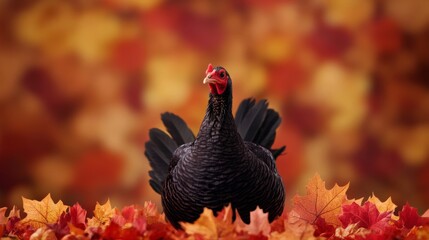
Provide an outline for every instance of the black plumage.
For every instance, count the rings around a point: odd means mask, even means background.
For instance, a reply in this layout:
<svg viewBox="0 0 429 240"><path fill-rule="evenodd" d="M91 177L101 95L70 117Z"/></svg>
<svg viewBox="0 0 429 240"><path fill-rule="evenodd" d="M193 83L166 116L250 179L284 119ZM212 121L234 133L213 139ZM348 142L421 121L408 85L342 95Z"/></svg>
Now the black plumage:
<svg viewBox="0 0 429 240"><path fill-rule="evenodd" d="M232 113L232 83L228 73L221 67L213 68L209 65L206 80L210 85L211 91L205 116L196 138L181 118L171 113L164 113L161 118L170 136L158 129L151 129L149 133L150 139L146 144L145 154L152 168L150 172L150 184L155 191L161 194L163 208L167 219L176 227L180 227L179 221L192 222L196 220L206 207L216 212L231 203L232 207L237 210L244 222L248 223L250 219L249 213L258 206L269 213L269 221L282 214L285 196L283 184L275 166L275 158L285 150L284 146L278 149L271 149L275 137L275 133L281 121L278 113L268 107L268 103L264 100L257 102L253 99L245 99L239 106L234 120Z"/></svg>

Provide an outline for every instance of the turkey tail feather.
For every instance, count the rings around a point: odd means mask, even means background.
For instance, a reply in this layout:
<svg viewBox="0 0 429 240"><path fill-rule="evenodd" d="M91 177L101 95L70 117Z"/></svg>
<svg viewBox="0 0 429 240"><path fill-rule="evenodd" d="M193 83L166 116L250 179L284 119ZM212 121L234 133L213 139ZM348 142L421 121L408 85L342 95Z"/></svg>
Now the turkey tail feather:
<svg viewBox="0 0 429 240"><path fill-rule="evenodd" d="M195 137L193 133L182 119L176 115L172 113L166 112L161 115L161 118L163 122L166 127L168 132L176 143L179 146L186 143L194 141Z"/></svg>
<svg viewBox="0 0 429 240"><path fill-rule="evenodd" d="M145 155L147 158L152 169L149 173L150 178L149 182L154 191L161 194L163 186L163 184L169 173L169 167L174 151L181 145L193 141L195 138L192 132L181 118L171 113L163 113L161 118L171 137L163 131L157 128L153 128L149 130L149 136L150 140L145 144Z"/></svg>
<svg viewBox="0 0 429 240"><path fill-rule="evenodd" d="M262 146L270 150L275 158L281 154L285 150L285 146L275 149L271 148L274 142L276 134L276 130L279 126L281 122L281 119L279 115L275 110L268 108L268 104L266 100L262 100L255 103L255 99L245 99L240 103L235 116L235 122L239 133L245 141L249 141Z"/></svg>

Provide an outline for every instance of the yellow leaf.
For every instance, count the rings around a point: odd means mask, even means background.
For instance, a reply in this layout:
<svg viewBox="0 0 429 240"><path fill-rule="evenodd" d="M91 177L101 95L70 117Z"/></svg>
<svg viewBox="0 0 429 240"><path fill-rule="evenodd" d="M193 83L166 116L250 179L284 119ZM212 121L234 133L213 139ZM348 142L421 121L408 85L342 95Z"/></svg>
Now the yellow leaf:
<svg viewBox="0 0 429 240"><path fill-rule="evenodd" d="M193 223L181 223L181 225L184 230L187 234L192 235L197 234L203 236L204 239L217 239L218 237L217 229L214 216L212 210L206 208L205 207L203 212L197 220Z"/></svg>
<svg viewBox="0 0 429 240"><path fill-rule="evenodd" d="M370 202L374 204L377 208L380 213L391 211L394 212L397 206L392 201L390 196L386 201L383 202L377 197L373 193L371 197L367 200Z"/></svg>
<svg viewBox="0 0 429 240"><path fill-rule="evenodd" d="M23 197L23 204L24 212L28 215L21 221L36 228L44 227L47 224L51 224L56 222L62 213L67 210L68 206L64 205L61 200L56 203L54 203L49 193L42 201L32 200L27 199Z"/></svg>
<svg viewBox="0 0 429 240"><path fill-rule="evenodd" d="M336 184L332 189L326 190L325 183L317 173L310 181L306 187L308 193L304 196L296 196L293 198L294 204L294 211L298 214L301 219L306 221L312 224L320 217L324 218L327 223L332 224L337 226L341 224L337 218L341 211L341 207L344 202L347 201L346 194L349 184L340 187Z"/></svg>
<svg viewBox="0 0 429 240"><path fill-rule="evenodd" d="M101 205L101 204L97 202L96 205L94 212L93 211L94 215L91 219L88 220L88 226L96 227L106 225L114 214L116 210L116 209L111 207L110 200L108 199L105 204Z"/></svg>

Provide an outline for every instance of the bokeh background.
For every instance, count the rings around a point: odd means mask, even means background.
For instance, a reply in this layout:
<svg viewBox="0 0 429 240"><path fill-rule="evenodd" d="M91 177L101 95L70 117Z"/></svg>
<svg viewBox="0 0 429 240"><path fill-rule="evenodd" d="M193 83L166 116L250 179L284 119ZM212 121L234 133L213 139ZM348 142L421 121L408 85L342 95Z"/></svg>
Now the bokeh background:
<svg viewBox="0 0 429 240"><path fill-rule="evenodd" d="M41 200L49 191L55 200L61 199L68 204L78 203L91 210L97 201L104 202L108 197L116 207L151 200L159 203L159 197L148 186L148 165L144 153L144 144L148 139L148 129L162 126L159 115L163 111L171 111L183 117L196 133L204 114L209 90L201 83L208 63L225 66L234 80L234 110L241 100L250 96L269 99L270 105L282 114L283 122L278 132L275 145L287 145L287 151L277 162L288 192L288 201L298 191L304 191L305 182L317 172L331 185L335 182L342 184L351 182L349 197L370 196L373 192L383 200L390 196L399 205L408 201L422 212L429 207L429 1L425 0L239 0L235 1L109 0L74 0L64 1L42 0L0 0L0 206L21 205L21 196Z"/></svg>

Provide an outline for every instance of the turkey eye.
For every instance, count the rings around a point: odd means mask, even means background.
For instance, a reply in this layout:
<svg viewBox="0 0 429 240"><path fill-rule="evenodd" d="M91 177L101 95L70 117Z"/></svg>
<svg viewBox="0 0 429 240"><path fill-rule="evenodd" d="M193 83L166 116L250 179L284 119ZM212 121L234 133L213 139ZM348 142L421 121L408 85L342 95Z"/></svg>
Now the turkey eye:
<svg viewBox="0 0 429 240"><path fill-rule="evenodd" d="M220 72L220 77L222 78L226 77L225 76L224 72Z"/></svg>

